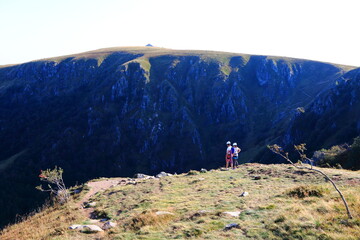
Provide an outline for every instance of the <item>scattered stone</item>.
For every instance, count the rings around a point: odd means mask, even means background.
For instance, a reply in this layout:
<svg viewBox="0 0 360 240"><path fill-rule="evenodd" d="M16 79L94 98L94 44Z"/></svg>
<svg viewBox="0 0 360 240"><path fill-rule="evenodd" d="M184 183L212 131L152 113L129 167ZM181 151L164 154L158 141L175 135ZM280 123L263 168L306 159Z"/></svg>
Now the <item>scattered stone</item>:
<svg viewBox="0 0 360 240"><path fill-rule="evenodd" d="M229 168L220 168L220 171L229 171Z"/></svg>
<svg viewBox="0 0 360 240"><path fill-rule="evenodd" d="M173 215L175 214L170 212L164 211L157 211L155 214L159 216L160 215Z"/></svg>
<svg viewBox="0 0 360 240"><path fill-rule="evenodd" d="M254 176L254 178L252 179L256 180L260 180L261 178L261 176Z"/></svg>
<svg viewBox="0 0 360 240"><path fill-rule="evenodd" d="M72 225L68 228L73 230L76 229L82 229L83 227L83 225L79 225L76 224Z"/></svg>
<svg viewBox="0 0 360 240"><path fill-rule="evenodd" d="M99 226L95 225L83 225L83 228L79 231L86 233L90 233L103 232L103 228L102 230Z"/></svg>
<svg viewBox="0 0 360 240"><path fill-rule="evenodd" d="M205 169L203 168L202 168L201 168L200 172L203 173L209 172Z"/></svg>
<svg viewBox="0 0 360 240"><path fill-rule="evenodd" d="M197 179L200 181L206 180L204 179L206 178L201 178L203 177Z"/></svg>
<svg viewBox="0 0 360 240"><path fill-rule="evenodd" d="M73 225L69 227L69 229L76 230L80 230L81 232L92 233L101 232L103 231L99 226L95 225Z"/></svg>
<svg viewBox="0 0 360 240"><path fill-rule="evenodd" d="M144 179L148 179L153 178L155 177L147 175L140 173L138 173L134 175L134 178Z"/></svg>
<svg viewBox="0 0 360 240"><path fill-rule="evenodd" d="M245 191L246 192L244 192L239 196L241 197L245 197L249 195L249 193Z"/></svg>
<svg viewBox="0 0 360 240"><path fill-rule="evenodd" d="M95 207L97 203L98 202L86 202L85 204L85 208Z"/></svg>
<svg viewBox="0 0 360 240"><path fill-rule="evenodd" d="M116 227L117 224L113 222L109 221L107 221L102 227L103 230L108 230L108 229Z"/></svg>
<svg viewBox="0 0 360 240"><path fill-rule="evenodd" d="M228 215L234 217L239 217L239 216L241 212L240 211L236 211L234 212L223 212L223 214Z"/></svg>
<svg viewBox="0 0 360 240"><path fill-rule="evenodd" d="M229 223L231 224L227 224L224 229L224 231L227 231L233 229L231 228L236 228L240 229L240 225L236 223Z"/></svg>
<svg viewBox="0 0 360 240"><path fill-rule="evenodd" d="M172 176L172 174L164 172L160 172L160 173L156 175L156 178L160 178L168 176Z"/></svg>

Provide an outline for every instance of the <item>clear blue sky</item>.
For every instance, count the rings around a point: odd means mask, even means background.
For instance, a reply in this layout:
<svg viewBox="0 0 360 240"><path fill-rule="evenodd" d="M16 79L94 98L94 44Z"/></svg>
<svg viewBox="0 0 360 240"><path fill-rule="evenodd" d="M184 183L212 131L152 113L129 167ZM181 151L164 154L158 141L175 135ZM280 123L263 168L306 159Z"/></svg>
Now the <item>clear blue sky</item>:
<svg viewBox="0 0 360 240"><path fill-rule="evenodd" d="M161 47L177 49L190 49L215 50L242 53L295 57L349 65L360 66L360 34L359 30L360 16L360 1L356 0L210 0L54 0L0 0L0 65L24 62L43 58L52 57L109 47L124 46L143 46L149 43Z"/></svg>

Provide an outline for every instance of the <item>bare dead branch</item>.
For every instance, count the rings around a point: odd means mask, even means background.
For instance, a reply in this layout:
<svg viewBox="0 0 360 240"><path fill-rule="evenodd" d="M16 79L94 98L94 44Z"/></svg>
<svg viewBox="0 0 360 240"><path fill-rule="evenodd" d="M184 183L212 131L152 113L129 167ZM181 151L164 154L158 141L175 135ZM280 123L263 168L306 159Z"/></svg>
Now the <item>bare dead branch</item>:
<svg viewBox="0 0 360 240"><path fill-rule="evenodd" d="M333 180L326 174L322 171L318 169L313 168L312 164L310 164L310 167L303 165L302 161L307 160L311 163L313 162L313 160L308 158L305 153L306 148L306 144L302 143L304 144L296 145L294 147L295 149L300 156L301 160L300 162L300 166L296 164L289 158L288 153L283 151L282 147L281 147L275 144L273 145L269 145L268 148L274 153L280 156L295 167L299 169L304 169L319 173L320 174L324 176L333 186L340 196L343 202L347 212L348 217L351 219L353 218L345 198Z"/></svg>

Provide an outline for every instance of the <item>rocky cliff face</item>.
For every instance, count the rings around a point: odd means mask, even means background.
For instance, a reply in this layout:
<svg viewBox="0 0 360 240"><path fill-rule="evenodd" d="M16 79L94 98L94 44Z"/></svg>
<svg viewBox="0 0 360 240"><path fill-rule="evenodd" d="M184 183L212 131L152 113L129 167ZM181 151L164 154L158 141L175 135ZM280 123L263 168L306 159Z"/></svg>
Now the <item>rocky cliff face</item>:
<svg viewBox="0 0 360 240"><path fill-rule="evenodd" d="M19 186L24 179L32 187L39 170L57 165L65 169L65 179L70 183L100 176L130 176L136 172L153 173L161 171L181 172L194 168L220 166L224 161L224 143L229 140L238 142L243 151L240 160L244 162L255 161L270 162L275 161L263 152L266 145L277 142L288 144L301 140L322 145L307 126L327 132L321 135L326 143L333 142L332 129L341 129L345 127L358 134L360 129L358 120L349 122L347 117L337 120L333 113L339 104L346 104L345 110L349 115L358 104L358 69L347 73L339 66L316 62L292 59L207 52L186 52L146 48L134 50L120 49L39 61L8 67L0 68L0 169L3 178L9 182L19 178ZM17 196L28 197L33 191L22 190L14 193L4 183L2 187L9 197ZM329 122L323 117L334 116L334 121ZM344 140L355 134L349 134L340 139ZM12 202L16 208L21 203Z"/></svg>
<svg viewBox="0 0 360 240"><path fill-rule="evenodd" d="M315 150L323 147L328 148L336 144L341 144L346 142L350 143L352 139L359 135L360 131L360 103L359 99L360 93L360 69L358 68L340 76L335 83L335 86L327 91L323 92L316 97L302 113L298 114L290 125L289 132L289 139L293 142L305 141L309 143L310 150Z"/></svg>

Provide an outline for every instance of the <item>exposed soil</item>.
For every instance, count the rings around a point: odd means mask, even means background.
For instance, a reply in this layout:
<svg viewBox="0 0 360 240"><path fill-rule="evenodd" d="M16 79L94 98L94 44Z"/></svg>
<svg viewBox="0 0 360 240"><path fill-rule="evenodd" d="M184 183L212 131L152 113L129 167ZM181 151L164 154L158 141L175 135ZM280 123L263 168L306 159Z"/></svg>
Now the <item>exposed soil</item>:
<svg viewBox="0 0 360 240"><path fill-rule="evenodd" d="M78 207L83 210L82 211L84 215L85 216L90 219L92 217L91 214L94 210L94 208L90 207L86 208L84 207L84 203L88 202L91 197L99 192L105 191L111 187L118 185L124 185L128 184L129 181L134 181L127 178L110 178L112 179L107 179L98 181L88 182L87 185L90 189L78 203Z"/></svg>

